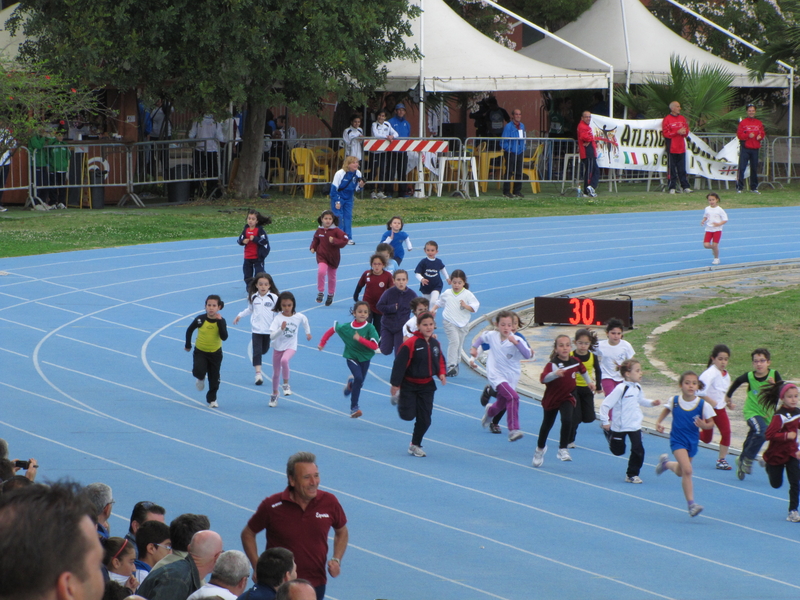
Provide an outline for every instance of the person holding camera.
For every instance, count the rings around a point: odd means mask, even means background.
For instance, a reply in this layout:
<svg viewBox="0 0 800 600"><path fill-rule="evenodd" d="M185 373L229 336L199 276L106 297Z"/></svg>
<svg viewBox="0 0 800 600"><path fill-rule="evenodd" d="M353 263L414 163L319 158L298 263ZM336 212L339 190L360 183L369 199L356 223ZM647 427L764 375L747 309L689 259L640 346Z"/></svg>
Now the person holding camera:
<svg viewBox="0 0 800 600"><path fill-rule="evenodd" d="M365 184L359 166L359 159L353 156L346 156L342 168L335 173L330 189L331 209L338 219L340 227L348 237L348 244L354 244L352 230L353 205L355 192L362 189Z"/></svg>
<svg viewBox="0 0 800 600"><path fill-rule="evenodd" d="M0 481L6 481L17 475L20 470L26 471L24 477L34 483L38 469L38 464L36 459L22 460L15 459L11 460L4 458L0 460Z"/></svg>

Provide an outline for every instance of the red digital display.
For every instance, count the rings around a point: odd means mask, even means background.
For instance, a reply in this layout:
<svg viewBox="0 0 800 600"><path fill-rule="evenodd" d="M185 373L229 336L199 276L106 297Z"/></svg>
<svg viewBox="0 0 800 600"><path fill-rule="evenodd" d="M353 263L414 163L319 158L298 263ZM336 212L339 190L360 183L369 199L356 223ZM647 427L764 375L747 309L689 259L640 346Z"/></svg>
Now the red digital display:
<svg viewBox="0 0 800 600"><path fill-rule="evenodd" d="M582 326L603 326L612 318L617 318L623 322L624 327L633 328L633 305L632 300L613 300L579 297L562 297L534 297L534 321L541 325L548 323Z"/></svg>

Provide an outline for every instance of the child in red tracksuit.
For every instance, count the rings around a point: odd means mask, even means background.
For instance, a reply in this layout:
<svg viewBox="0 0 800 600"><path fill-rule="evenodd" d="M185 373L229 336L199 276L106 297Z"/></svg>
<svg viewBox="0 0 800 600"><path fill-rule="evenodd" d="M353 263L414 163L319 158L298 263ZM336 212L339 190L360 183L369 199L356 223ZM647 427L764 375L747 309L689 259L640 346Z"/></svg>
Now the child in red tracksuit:
<svg viewBox="0 0 800 600"><path fill-rule="evenodd" d="M322 303L325 289L325 279L328 279L328 294L324 304L329 307L333 302L336 285L336 276L341 257L339 250L348 244L348 237L338 226L338 219L331 210L324 210L317 220L319 225L314 235L310 248L311 253L316 254L318 266L317 284L318 288L317 303Z"/></svg>
<svg viewBox="0 0 800 600"><path fill-rule="evenodd" d="M787 521L800 523L800 513L798 513L798 503L800 496L800 453L798 446L798 427L800 423L800 391L795 384L781 382L762 387L758 401L770 411L775 410L774 415L766 431L766 438L769 442L769 447L763 455L770 484L776 490L782 486L784 469L789 483L789 509Z"/></svg>
<svg viewBox="0 0 800 600"><path fill-rule="evenodd" d="M431 423L434 395L436 388L434 377L438 377L444 386L446 378L445 362L439 342L433 335L435 327L434 317L429 311L419 314L417 321L418 331L401 345L396 355L390 379L392 402L398 402L398 412L401 419L409 421L415 420L411 443L408 449L409 454L416 457L425 457L426 453L422 448L422 440Z"/></svg>

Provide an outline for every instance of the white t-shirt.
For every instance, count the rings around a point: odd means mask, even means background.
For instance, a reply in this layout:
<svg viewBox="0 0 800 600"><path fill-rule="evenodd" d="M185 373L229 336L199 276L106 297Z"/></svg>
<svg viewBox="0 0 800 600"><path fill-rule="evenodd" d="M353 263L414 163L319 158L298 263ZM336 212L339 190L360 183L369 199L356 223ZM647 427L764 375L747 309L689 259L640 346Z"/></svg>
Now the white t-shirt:
<svg viewBox="0 0 800 600"><path fill-rule="evenodd" d="M482 333L472 345L477 347L486 342L490 347L486 367L487 379L494 389L504 382L508 383L513 388L517 387L520 377L521 371L520 360L528 358L519 351L520 346L527 346L532 358L533 353L524 339L519 340L519 346L509 340L501 341L501 335L499 331L488 331Z"/></svg>
<svg viewBox="0 0 800 600"><path fill-rule="evenodd" d="M309 322L305 315L298 312L288 318L281 313L276 313L270 329L271 343L273 349L279 351L284 351L289 349L296 350L298 345L299 329L303 327L308 336L311 332ZM282 325L286 321L286 329L282 329Z"/></svg>
<svg viewBox="0 0 800 600"><path fill-rule="evenodd" d="M443 319L459 327L463 327L468 324L473 313L461 307L460 303L462 300L476 312L480 308L480 303L472 292L464 288L456 295L452 289L445 290L435 304L438 309L444 307L443 315Z"/></svg>
<svg viewBox="0 0 800 600"><path fill-rule="evenodd" d="M726 406L725 398L731 383L730 374L726 371L724 374L713 364L701 374L699 378L704 384L705 388L697 392L697 395L703 397L717 409L724 409Z"/></svg>
<svg viewBox="0 0 800 600"><path fill-rule="evenodd" d="M600 363L601 375L603 379L611 379L618 382L624 381L617 368L623 361L631 358L635 355L635 351L629 342L622 340L616 345L612 346L608 340L603 340L598 343L596 354L600 357Z"/></svg>
<svg viewBox="0 0 800 600"><path fill-rule="evenodd" d="M713 207L707 206L704 211L705 225L705 232L714 232L722 230L722 225L718 226L713 226L710 224L723 222L728 220L727 215L723 209L719 206Z"/></svg>

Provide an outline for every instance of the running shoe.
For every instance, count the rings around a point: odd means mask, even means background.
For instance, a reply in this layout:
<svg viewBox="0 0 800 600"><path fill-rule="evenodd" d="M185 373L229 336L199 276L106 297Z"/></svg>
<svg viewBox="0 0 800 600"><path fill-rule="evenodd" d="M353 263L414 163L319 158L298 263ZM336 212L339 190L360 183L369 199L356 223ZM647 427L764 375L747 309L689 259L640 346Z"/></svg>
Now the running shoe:
<svg viewBox="0 0 800 600"><path fill-rule="evenodd" d="M684 188L683 191L684 195L685 194L693 193L695 191L691 188ZM702 511L702 506L701 509Z"/></svg>
<svg viewBox="0 0 800 600"><path fill-rule="evenodd" d="M502 433L501 426L500 428L499 424L493 423L489 423L489 428L490 432L494 434L498 434Z"/></svg>
<svg viewBox="0 0 800 600"><path fill-rule="evenodd" d="M720 259L718 258L714 258L712 261L712 265L719 265L720 263Z"/></svg>
<svg viewBox="0 0 800 600"><path fill-rule="evenodd" d="M355 410L351 410L350 418L358 418L362 416L363 414L361 410L357 408Z"/></svg>
<svg viewBox="0 0 800 600"><path fill-rule="evenodd" d="M655 468L656 475L660 475L666 471L667 469L668 454L661 454L659 458L658 462Z"/></svg>
<svg viewBox="0 0 800 600"><path fill-rule="evenodd" d="M259 386L263 384L263 378L261 373L260 372L255 374L255 385Z"/></svg>
<svg viewBox="0 0 800 600"><path fill-rule="evenodd" d="M571 455L570 454L567 448L559 448L558 452L557 453L557 458L562 461L572 461Z"/></svg>
<svg viewBox="0 0 800 600"><path fill-rule="evenodd" d="M316 298L316 303L321 303L323 302L324 294L323 292L319 292Z"/></svg>
<svg viewBox="0 0 800 600"><path fill-rule="evenodd" d="M795 522L800 522L800 512L799 514L797 510L792 510L791 512L790 510L786 519L787 521L797 523Z"/></svg>
<svg viewBox="0 0 800 600"><path fill-rule="evenodd" d="M326 299L325 302L325 306L331 306L334 300L334 295L330 294L329 294Z"/></svg>
<svg viewBox="0 0 800 600"><path fill-rule="evenodd" d="M726 458L721 458L716 461L716 469L721 470L731 470L732 468L729 464L725 459Z"/></svg>
<svg viewBox="0 0 800 600"><path fill-rule="evenodd" d="M491 393L492 389L490 385L486 385L483 390L480 398L480 402L482 406L486 407L489 402L490 396L491 398Z"/></svg>
<svg viewBox="0 0 800 600"><path fill-rule="evenodd" d="M634 476L630 477L626 477L626 481L627 483L638 484L642 484L643 480L638 476Z"/></svg>
<svg viewBox="0 0 800 600"><path fill-rule="evenodd" d="M415 444L410 444L408 449L408 453L413 456L418 457L425 457L426 455L425 451L423 450L421 446L413 445Z"/></svg>
<svg viewBox="0 0 800 600"><path fill-rule="evenodd" d="M269 407L276 407L278 404L278 393L274 393L270 396Z"/></svg>
<svg viewBox="0 0 800 600"><path fill-rule="evenodd" d="M350 396L352 392L352 388L354 380L354 376L350 376L347 381L344 387L343 393L345 397Z"/></svg>
<svg viewBox="0 0 800 600"><path fill-rule="evenodd" d="M210 408L218 408L219 406L217 402L218 401L213 401L209 403L208 404Z"/></svg>
<svg viewBox="0 0 800 600"><path fill-rule="evenodd" d="M283 393L284 396L288 396L292 394L292 392L288 383L284 383L282 387Z"/></svg>
<svg viewBox="0 0 800 600"><path fill-rule="evenodd" d="M513 442L518 440L522 438L523 437L523 433L521 431L517 430L512 430L511 432L510 430L508 437L510 442Z"/></svg>
<svg viewBox="0 0 800 600"><path fill-rule="evenodd" d="M349 245L355 245L355 244L354 240L350 239L347 243Z"/></svg>
<svg viewBox="0 0 800 600"><path fill-rule="evenodd" d="M576 447L576 446L575 442L571 442L567 445L567 449L575 449Z"/></svg>
<svg viewBox="0 0 800 600"><path fill-rule="evenodd" d="M739 480L744 480L746 475L746 471L743 457L739 456L736 460L737 472L737 476Z"/></svg>
<svg viewBox="0 0 800 600"><path fill-rule="evenodd" d="M534 454L532 464L533 467L537 468L542 466L544 460L544 456L548 450L546 446L541 449L537 447Z"/></svg>
<svg viewBox="0 0 800 600"><path fill-rule="evenodd" d="M447 372L446 376L449 377L454 377L458 375L458 370L457 366L450 366L450 367Z"/></svg>
<svg viewBox="0 0 800 600"><path fill-rule="evenodd" d="M703 510L703 506L702 506L698 504L692 504L688 509L689 514L692 518L700 514Z"/></svg>
<svg viewBox="0 0 800 600"><path fill-rule="evenodd" d="M205 381L204 379L196 379L196 388L198 391L202 391L204 389Z"/></svg>

